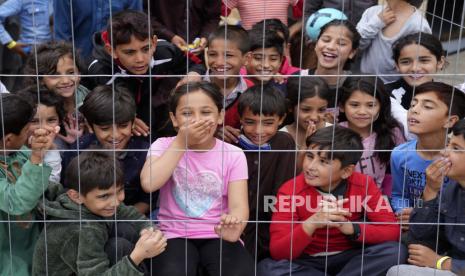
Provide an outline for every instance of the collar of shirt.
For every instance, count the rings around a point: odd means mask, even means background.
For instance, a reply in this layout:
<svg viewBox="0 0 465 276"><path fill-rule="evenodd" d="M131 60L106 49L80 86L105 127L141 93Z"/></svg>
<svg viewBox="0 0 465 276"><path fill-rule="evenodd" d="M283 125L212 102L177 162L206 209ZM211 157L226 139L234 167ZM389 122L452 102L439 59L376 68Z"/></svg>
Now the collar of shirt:
<svg viewBox="0 0 465 276"><path fill-rule="evenodd" d="M270 143L266 143L262 145L257 145L255 144L246 137L245 135L241 134L238 139L238 143L241 148L245 150L258 150L267 151L271 150L271 146Z"/></svg>
<svg viewBox="0 0 465 276"><path fill-rule="evenodd" d="M225 103L225 107L227 107L232 103L233 103L240 93L245 92L243 91L247 90L248 86L243 76L238 77L240 78L239 82L235 88L226 96ZM211 80L209 75L209 71L208 69L203 79L204 80L210 82L211 82Z"/></svg>

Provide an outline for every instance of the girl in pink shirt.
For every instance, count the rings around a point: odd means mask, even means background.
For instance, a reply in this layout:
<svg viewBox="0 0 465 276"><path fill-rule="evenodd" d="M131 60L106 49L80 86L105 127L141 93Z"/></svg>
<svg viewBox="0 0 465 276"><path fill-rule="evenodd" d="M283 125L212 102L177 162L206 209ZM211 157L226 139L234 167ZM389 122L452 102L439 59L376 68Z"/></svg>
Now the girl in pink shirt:
<svg viewBox="0 0 465 276"><path fill-rule="evenodd" d="M215 84L204 82L188 83L177 88L171 96L170 109L170 116L174 127L178 129L177 136L157 139L150 148L147 159L141 173L141 185L146 192L160 191L159 227L168 239L166 251L152 260L153 269L159 275L196 275L199 265L207 270L209 275L253 275L253 260L239 240L249 216L247 185L248 174L246 158L242 150L215 138L217 126L223 124L224 114L223 105L223 95Z"/></svg>
<svg viewBox="0 0 465 276"><path fill-rule="evenodd" d="M375 76L368 76L366 77L351 77L346 80L343 86L339 107L340 111L340 125L347 127L357 132L361 136L364 147L364 151L360 160L356 166L356 170L373 178L384 194L390 195L392 183L390 176L386 177L386 171L389 165L391 152L394 147L406 141L400 123L394 119L391 113L391 104L389 95L384 89L383 81Z"/></svg>

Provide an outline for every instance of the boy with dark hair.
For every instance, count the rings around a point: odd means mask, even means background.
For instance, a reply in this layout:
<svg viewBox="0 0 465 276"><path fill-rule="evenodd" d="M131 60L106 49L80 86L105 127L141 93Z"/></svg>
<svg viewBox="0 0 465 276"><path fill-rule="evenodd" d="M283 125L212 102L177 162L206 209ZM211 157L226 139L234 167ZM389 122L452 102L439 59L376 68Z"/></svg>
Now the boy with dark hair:
<svg viewBox="0 0 465 276"><path fill-rule="evenodd" d="M126 196L124 202L127 205L132 205L143 214L147 214L155 206L151 206L151 202L156 203L157 193L149 194L144 192L141 187L140 180L140 172L145 162L147 149L151 146L147 140L141 137L131 135L136 113L136 105L133 98L127 90L123 87L116 86L113 91L112 86L106 86L102 85L95 88L85 99L83 105L78 109L87 120L91 133L81 138L76 152L70 151L65 153L66 159L63 168L66 168L66 164L74 157L79 154L79 150L98 149L114 150L116 158L121 163L124 170L124 187Z"/></svg>
<svg viewBox="0 0 465 276"><path fill-rule="evenodd" d="M465 246L463 242L463 237L465 233L465 227L456 223L463 221L464 215L463 211L465 187L465 165L463 157L465 148L465 120L462 119L454 125L448 145L441 157L430 164L426 170L426 185L422 195L423 205L415 208L410 217L412 224L408 233L409 252L408 265L395 266L389 270L387 275L406 275L445 276L462 275L465 271ZM443 187L445 177L448 177L454 181Z"/></svg>
<svg viewBox="0 0 465 276"><path fill-rule="evenodd" d="M101 275L144 275L149 272L144 263L148 259L158 255L166 248L166 240L158 229L154 231L150 222L134 208L122 204L125 195L124 190L124 175L122 169L114 159L116 157L103 152L86 152L73 159L66 171L66 178L65 185L68 190L58 189L48 193L49 200L45 198L38 206L45 217L50 220L59 220L63 222L51 222L47 224L38 241L34 252L33 275L68 275L72 274ZM116 222L116 220L124 220L127 222Z"/></svg>
<svg viewBox="0 0 465 276"><path fill-rule="evenodd" d="M354 171L355 165L360 159L363 149L361 137L352 130L337 126L332 126L317 130L313 135L307 138L307 150L304 160L302 174L284 184L280 189L272 207L273 211L272 223L270 227L270 250L273 260L267 259L260 264L260 275L282 275L291 271L303 275L381 275L398 262L403 263L406 257L406 249L396 241L399 237L399 226L395 224L395 217L388 203L384 199L373 179Z"/></svg>
<svg viewBox="0 0 465 276"><path fill-rule="evenodd" d="M56 133L55 129L44 125L34 131L30 139L30 151L24 145L28 137L29 123L34 114L34 110L30 104L16 95L10 94L0 94L0 155L0 210L0 275L30 275L33 251L36 240L40 232L39 223L32 223L37 218L34 209L43 193L48 187L48 180L52 169L48 166L43 164L43 157L51 146Z"/></svg>
<svg viewBox="0 0 465 276"><path fill-rule="evenodd" d="M94 35L94 60L89 67L89 74L108 75L94 78L96 84L117 85L122 84L130 91L136 101L137 109L137 117L135 123L134 134L148 136L149 126L152 131L152 141L159 136L174 133L169 121L167 104L169 93L179 80L179 78L162 78L158 75L197 75L205 73L204 65L195 65L187 59L184 53L177 46L162 40L157 40L148 23L148 16L142 12L127 10L113 15L105 31Z"/></svg>
<svg viewBox="0 0 465 276"><path fill-rule="evenodd" d="M283 45L283 60L279 72L282 75L290 75L300 70L300 68L291 65L292 62L290 56L290 45L289 28L278 19L275 18L271 19L265 19L253 25L252 30L259 30L263 32L263 30L274 31L284 40Z"/></svg>
<svg viewBox="0 0 465 276"><path fill-rule="evenodd" d="M250 47L250 51L247 55L246 66L248 77L254 84L259 84L273 80L278 75L283 59L283 46L284 40L274 31L252 29L254 30L249 31Z"/></svg>
<svg viewBox="0 0 465 276"><path fill-rule="evenodd" d="M395 212L398 213L398 217L399 221L407 223L413 207L418 204L424 190L426 179L425 170L440 154L440 152L446 144L447 131L459 120L465 117L465 96L463 92L447 84L439 82L427 82L417 87L407 115L407 119L409 131L417 136L417 139L407 142L396 147L391 154L391 173L393 180L391 203ZM450 182L447 177L444 181L446 185ZM403 230L409 229L407 225L404 225Z"/></svg>
<svg viewBox="0 0 465 276"><path fill-rule="evenodd" d="M245 150L248 166L249 221L271 221L271 214L263 208L266 197L275 196L280 186L286 181L294 177L295 173L295 144L293 139L288 133L277 131L285 118L287 111L285 100L280 91L270 84L262 86L253 86L239 97L238 111L241 119L242 133L239 137L238 146ZM269 223L248 223L243 233L243 240L246 247L253 256L257 256L257 261L269 256Z"/></svg>
<svg viewBox="0 0 465 276"><path fill-rule="evenodd" d="M245 79L240 75L240 71L246 62L246 55L250 48L250 44L248 34L242 27L229 25L221 26L211 33L208 39L208 49L206 53L207 57L209 70L204 79L219 86L225 98L225 111L224 128L218 128L218 135L224 138L225 141L231 143L238 143L237 139L240 134L240 119L237 111L238 97L248 88L254 84L250 81Z"/></svg>

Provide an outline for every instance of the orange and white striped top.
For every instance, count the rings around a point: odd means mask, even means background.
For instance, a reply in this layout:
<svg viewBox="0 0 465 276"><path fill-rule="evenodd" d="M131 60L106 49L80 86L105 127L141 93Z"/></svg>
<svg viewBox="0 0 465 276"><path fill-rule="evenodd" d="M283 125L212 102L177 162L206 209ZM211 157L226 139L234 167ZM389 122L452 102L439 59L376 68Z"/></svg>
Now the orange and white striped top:
<svg viewBox="0 0 465 276"><path fill-rule="evenodd" d="M276 18L282 21L286 26L288 23L288 8L290 5L293 6L297 4L298 0L223 0L224 5L228 8L231 9L237 8L240 14L241 18L242 25L244 29L249 30L256 23L264 19L269 19Z"/></svg>

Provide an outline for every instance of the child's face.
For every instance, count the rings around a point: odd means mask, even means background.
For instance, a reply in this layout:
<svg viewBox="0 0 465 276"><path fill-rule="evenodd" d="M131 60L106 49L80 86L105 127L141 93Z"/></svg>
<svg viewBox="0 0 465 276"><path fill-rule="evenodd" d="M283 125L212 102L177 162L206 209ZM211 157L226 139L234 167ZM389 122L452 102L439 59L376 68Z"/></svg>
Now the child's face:
<svg viewBox="0 0 465 276"><path fill-rule="evenodd" d="M298 110L296 105L294 111L294 120L297 122L300 129L305 132L311 124L317 126L315 127L320 128L324 126L327 106L327 101L319 97L315 96L310 98L306 98L299 103L299 107Z"/></svg>
<svg viewBox="0 0 465 276"><path fill-rule="evenodd" d="M443 155L444 157L449 159L451 163L451 167L447 175L449 177L458 182L464 183L465 177L465 164L464 160L465 156L465 140L462 135L457 135L459 136L452 135L450 139L447 147Z"/></svg>
<svg viewBox="0 0 465 276"><path fill-rule="evenodd" d="M29 133L32 134L32 132L36 129L40 128L42 126L50 126L51 128L55 128L60 125L59 124L59 117L56 111L56 108L52 106L52 107L47 106L42 104L38 104L36 112L31 122L29 129Z"/></svg>
<svg viewBox="0 0 465 276"><path fill-rule="evenodd" d="M108 50L111 52L114 59L118 59L122 66L126 69L132 74L137 75L142 75L146 74L149 68L150 62L156 49L157 39L155 35L152 39L147 38L143 42L132 35L130 42L126 44L120 44L115 47L115 49Z"/></svg>
<svg viewBox="0 0 465 276"><path fill-rule="evenodd" d="M247 54L247 62L246 66L248 75L261 75L252 77L257 80L265 81L269 81L274 75L278 74L282 63L282 57L276 49L277 48L267 48L263 49L257 49Z"/></svg>
<svg viewBox="0 0 465 276"><path fill-rule="evenodd" d="M438 61L436 56L423 46L416 44L411 44L402 48L400 52L399 58L397 61L396 66L399 73L404 74L403 79L411 86L417 86L422 84L433 80L433 75L424 75L427 74L434 74L443 68L445 62L444 57Z"/></svg>
<svg viewBox="0 0 465 276"><path fill-rule="evenodd" d="M103 125L99 125L93 124L92 129L98 140L101 145L106 149L125 149L131 137L133 122L129 121L124 123L117 124Z"/></svg>
<svg viewBox="0 0 465 276"><path fill-rule="evenodd" d="M214 39L208 47L207 55L208 61L208 66L210 70L210 75L215 78L222 79L236 78L239 73L241 68L245 63L246 58L244 54L240 50L236 42L231 41L222 39ZM237 75L235 76L227 76L229 75Z"/></svg>
<svg viewBox="0 0 465 276"><path fill-rule="evenodd" d="M414 96L407 114L408 127L408 131L417 135L435 132L444 128L448 122L448 106L440 100L435 92L426 92Z"/></svg>
<svg viewBox="0 0 465 276"><path fill-rule="evenodd" d="M124 201L125 196L123 184L118 186L115 184L110 188L105 190L96 188L92 190L84 196L80 194L80 199L82 203L92 213L99 216L104 217L110 217L114 215L118 206Z"/></svg>
<svg viewBox="0 0 465 276"><path fill-rule="evenodd" d="M370 130L372 123L378 118L380 110L380 104L378 100L374 97L366 93L357 90L353 92L351 96L348 98L343 107L341 107L341 111L345 113L350 128L354 130L359 130L363 131Z"/></svg>
<svg viewBox="0 0 465 276"><path fill-rule="evenodd" d="M356 52L356 49L353 49L352 44L351 32L344 26L330 26L321 35L316 44L315 48L315 52L317 56L318 62L318 67L326 69L338 69L342 70L347 60L353 58Z"/></svg>
<svg viewBox="0 0 465 276"><path fill-rule="evenodd" d="M256 145L262 145L268 142L275 135L283 121L284 117L282 118L277 115L259 115L255 114L248 108L246 108L243 113L241 117L241 122L242 128L244 135Z"/></svg>
<svg viewBox="0 0 465 276"><path fill-rule="evenodd" d="M79 85L80 77L78 76L79 72L71 56L66 55L59 59L56 69L56 75L52 76L43 76L43 82L48 89L61 96L68 99L74 97L75 91Z"/></svg>
<svg viewBox="0 0 465 276"><path fill-rule="evenodd" d="M315 187L317 187L324 191L327 191L335 189L341 180L349 177L352 172L349 166L342 168L341 163L338 159L330 160L330 152L319 150L317 146L311 144L305 155L303 163L303 172L306 184Z"/></svg>
<svg viewBox="0 0 465 276"><path fill-rule="evenodd" d="M171 119L175 128L179 128L182 126L186 126L202 120L213 122L214 127L209 130L207 135L195 146L199 148L206 148L205 145L209 145L214 137L218 125L223 123L224 113L223 111L219 111L217 106L211 98L201 90L198 90L187 94L180 97L177 105L175 114L170 112ZM189 136L187 138L189 141Z"/></svg>

